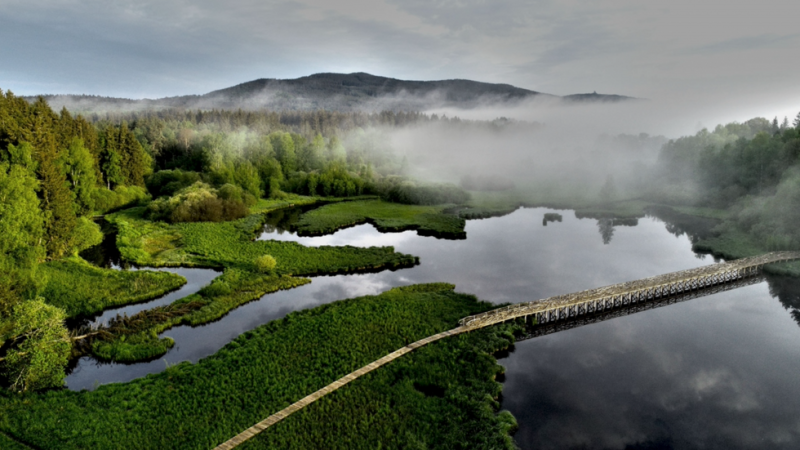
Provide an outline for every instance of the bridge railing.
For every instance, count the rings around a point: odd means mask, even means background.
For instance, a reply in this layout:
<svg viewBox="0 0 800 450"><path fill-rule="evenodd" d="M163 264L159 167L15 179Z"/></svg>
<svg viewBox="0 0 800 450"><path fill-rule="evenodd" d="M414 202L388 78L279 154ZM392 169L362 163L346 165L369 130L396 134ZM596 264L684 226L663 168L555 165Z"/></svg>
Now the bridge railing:
<svg viewBox="0 0 800 450"><path fill-rule="evenodd" d="M709 278L716 276L723 276L723 280L716 280L715 282L725 281L725 276L737 278L753 273L763 265L800 259L800 252L772 252L760 256L744 258L722 263L669 273L637 280L581 291L575 293L551 297L546 299L524 302L506 306L475 315L463 318L458 322L463 326L487 326L497 322L508 320L518 317L603 299L627 295L643 291L668 288L682 282L685 284L694 281L699 281L706 285Z"/></svg>

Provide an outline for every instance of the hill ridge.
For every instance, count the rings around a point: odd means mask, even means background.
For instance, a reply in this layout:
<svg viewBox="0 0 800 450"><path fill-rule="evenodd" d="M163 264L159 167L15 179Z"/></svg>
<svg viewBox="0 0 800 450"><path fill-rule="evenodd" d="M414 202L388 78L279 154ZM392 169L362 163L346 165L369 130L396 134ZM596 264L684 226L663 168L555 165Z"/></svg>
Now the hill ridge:
<svg viewBox="0 0 800 450"><path fill-rule="evenodd" d="M535 98L576 102L617 102L635 99L621 95L589 94L575 94L561 97L518 87L505 83L489 83L465 79L429 80L405 80L374 75L364 72L343 73L321 72L293 79L259 78L202 94L137 100L122 98L75 95L43 95L53 108L59 109L63 106L75 111L89 111L181 108L190 109L297 110L377 111L384 110L407 111L421 111L444 107L470 109L488 105L512 105Z"/></svg>

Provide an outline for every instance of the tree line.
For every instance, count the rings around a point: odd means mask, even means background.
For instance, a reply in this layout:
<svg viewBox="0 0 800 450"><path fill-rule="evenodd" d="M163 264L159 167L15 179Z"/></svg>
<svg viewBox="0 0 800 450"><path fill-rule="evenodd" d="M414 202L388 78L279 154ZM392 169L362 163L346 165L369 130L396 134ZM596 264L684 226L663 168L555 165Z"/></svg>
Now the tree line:
<svg viewBox="0 0 800 450"><path fill-rule="evenodd" d="M763 118L755 118L742 123L733 123L718 126L712 131L704 129L694 135L669 141L663 146L655 170L653 187L648 195L653 199L666 203L710 207L729 210L729 217L720 228L741 231L755 238L762 247L772 250L800 250L800 186L800 112L797 117L790 123L787 117L780 123L777 117L770 121Z"/></svg>
<svg viewBox="0 0 800 450"><path fill-rule="evenodd" d="M101 242L102 236L99 226L90 219L94 211L114 208L146 196L143 179L151 172L151 159L125 124L97 126L79 116L74 118L66 109L56 115L42 98L31 103L8 92L0 93L0 244L0 341L11 348L1 356L9 380L16 388L27 389L58 384L63 377L63 367L72 346L66 339L67 332L63 325L64 311L43 302L38 294L43 288L41 277L37 276L37 267L41 262L63 258Z"/></svg>
<svg viewBox="0 0 800 450"><path fill-rule="evenodd" d="M243 217L258 199L296 194L340 197L374 194L402 203L459 203L468 199L465 192L454 186L421 186L404 177L408 162L394 153L376 125L401 126L428 121L443 121L461 127L462 121L417 113L262 112L165 110L139 113L74 116L64 108L56 114L42 97L31 101L0 90L0 236L0 270L4 274L0 282L0 363L14 386L23 390L62 384L64 363L69 356L68 334L62 323L64 311L46 303L40 296L47 282L36 274L39 264L72 256L102 241L102 234L93 216L147 201L149 218L173 222L230 220Z"/></svg>

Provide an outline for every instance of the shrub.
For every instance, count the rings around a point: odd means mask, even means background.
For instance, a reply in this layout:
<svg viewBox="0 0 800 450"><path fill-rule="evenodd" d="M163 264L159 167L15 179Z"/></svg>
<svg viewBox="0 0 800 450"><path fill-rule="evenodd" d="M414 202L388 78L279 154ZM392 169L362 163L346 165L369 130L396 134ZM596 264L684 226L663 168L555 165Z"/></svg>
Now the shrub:
<svg viewBox="0 0 800 450"><path fill-rule="evenodd" d="M261 272L266 273L272 272L275 268L277 264L275 258L270 255L264 255L256 258L254 262L257 270Z"/></svg>
<svg viewBox="0 0 800 450"><path fill-rule="evenodd" d="M242 192L241 188L231 185L224 185L221 193L204 182L197 182L192 185L181 190L172 197L162 197L148 205L147 216L152 219L168 221L173 223L180 222L201 222L205 221L216 222L233 220L245 217L248 213L248 209L243 198L250 202L254 202L249 194Z"/></svg>
<svg viewBox="0 0 800 450"><path fill-rule="evenodd" d="M74 230L72 235L74 252L76 254L103 241L103 235L98 224L85 217L80 217Z"/></svg>
<svg viewBox="0 0 800 450"><path fill-rule="evenodd" d="M220 199L230 201L236 201L241 202L247 206L255 205L257 199L251 193L246 191L239 186L230 183L226 183L217 190L217 195Z"/></svg>
<svg viewBox="0 0 800 450"><path fill-rule="evenodd" d="M153 173L146 181L147 190L155 197L166 196L171 196L180 190L190 186L201 180L199 173L190 171L183 171L179 169L173 170L163 170Z"/></svg>
<svg viewBox="0 0 800 450"><path fill-rule="evenodd" d="M104 213L130 206L136 205L149 198L147 191L141 187L135 186L120 186L115 187L113 191L103 188L97 188L92 193L92 202L97 212Z"/></svg>

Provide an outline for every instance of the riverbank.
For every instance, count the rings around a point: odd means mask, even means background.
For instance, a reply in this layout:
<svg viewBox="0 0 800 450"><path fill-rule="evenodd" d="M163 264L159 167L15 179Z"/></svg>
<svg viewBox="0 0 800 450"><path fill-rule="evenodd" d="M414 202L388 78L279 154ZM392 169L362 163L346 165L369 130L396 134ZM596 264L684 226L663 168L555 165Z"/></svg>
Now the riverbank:
<svg viewBox="0 0 800 450"><path fill-rule="evenodd" d="M518 208L546 207L555 209L574 210L575 217L584 218L632 220L650 215L666 222L678 233L685 233L689 235L695 252L728 260L754 256L772 251L785 250L780 248L770 248L748 234L738 229L730 222L731 212L726 210L702 207L675 205L667 205L638 198L624 199L611 202L600 202L581 195L571 195L567 193L549 198L544 192L516 190L496 192L471 192L472 198L467 208L462 213L462 217L475 218L499 216L512 212ZM765 266L764 271L771 274L796 277L800 277L800 262L791 262ZM475 217L469 217L470 211Z"/></svg>
<svg viewBox="0 0 800 450"><path fill-rule="evenodd" d="M297 225L298 236L318 236L333 233L338 230L370 222L379 232L398 232L415 229L419 235L453 239L466 239L466 234L464 230L465 222L463 218L445 211L453 205L423 206L391 203L380 200L371 200L331 204L309 211L302 215Z"/></svg>
<svg viewBox="0 0 800 450"><path fill-rule="evenodd" d="M264 212L284 205L280 203L265 201L255 206L261 211L239 220L228 222L203 222L171 224L144 219L144 207L133 208L110 215L105 218L118 229L117 244L123 260L140 266L159 267L201 267L224 270L223 274L195 295L176 301L173 305L192 304L191 311L181 315L149 315L133 321L137 326L133 329L125 328L126 333L109 339L95 341L91 346L93 354L102 359L120 362L130 362L158 358L175 344L170 338L159 338L159 334L168 329L181 324L197 326L220 318L236 307L281 289L289 289L309 282L307 276L354 273L411 267L418 263L417 257L396 252L390 247L305 247L294 242L260 241L253 240L264 225ZM257 263L257 259L266 254L276 259L276 266L266 272ZM309 203L317 202L315 198L306 198Z"/></svg>
<svg viewBox="0 0 800 450"><path fill-rule="evenodd" d="M122 384L103 385L93 392L52 391L20 395L3 392L0 398L0 430L39 448L169 448L180 442L183 448L209 448L336 379L409 343L456 326L458 318L494 307L471 296L454 292L451 284L427 284L393 289L383 294L340 301L290 315L242 335L213 356L194 364L184 363L168 368L165 372ZM439 341L373 372L290 417L242 448L362 448L380 441L384 448L514 448L509 434L515 423L508 413L498 414L496 401L502 386L493 379L503 370L491 355L512 345L514 324L508 324Z"/></svg>
<svg viewBox="0 0 800 450"><path fill-rule="evenodd" d="M80 257L74 256L63 260L46 262L39 267L40 274L47 282L41 294L48 303L64 309L68 317L89 316L109 308L147 301L156 298L181 287L186 283L186 279L179 275L167 272L143 271L124 271L102 268L91 265Z"/></svg>

